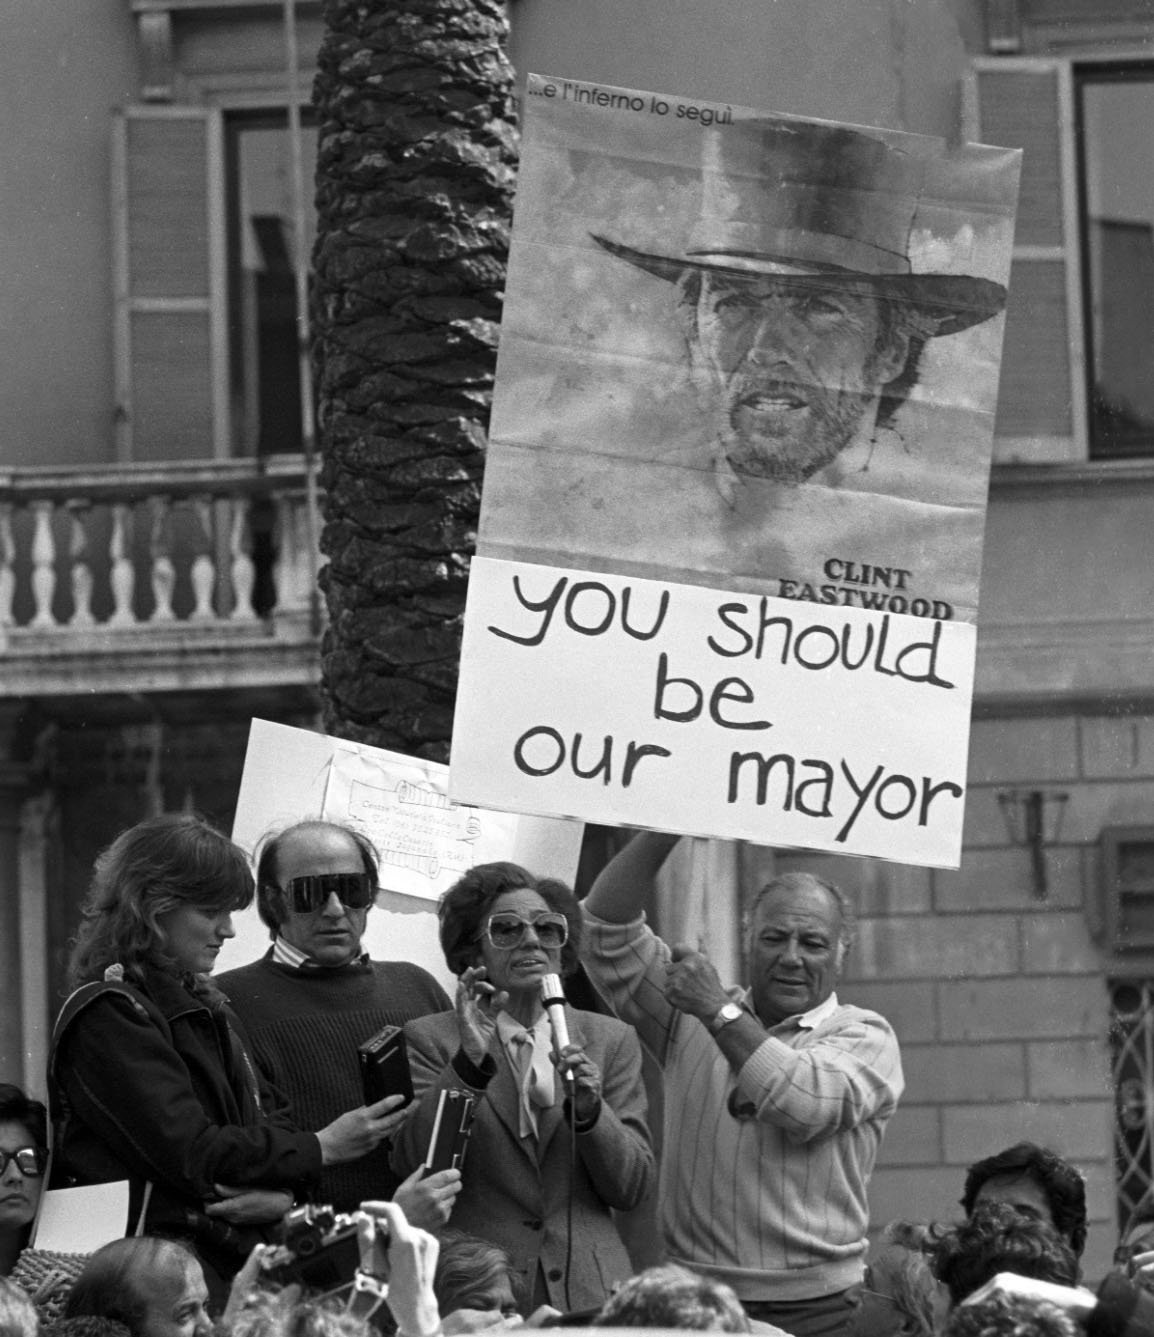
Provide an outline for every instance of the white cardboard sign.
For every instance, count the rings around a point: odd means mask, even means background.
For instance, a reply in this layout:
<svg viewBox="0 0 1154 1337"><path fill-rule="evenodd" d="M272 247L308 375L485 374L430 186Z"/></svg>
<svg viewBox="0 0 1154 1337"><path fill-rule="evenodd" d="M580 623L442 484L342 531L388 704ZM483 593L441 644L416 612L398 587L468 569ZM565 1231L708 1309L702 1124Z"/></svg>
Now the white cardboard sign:
<svg viewBox="0 0 1154 1337"><path fill-rule="evenodd" d="M364 945L374 958L413 960L449 986L452 982L439 947L434 903L470 865L504 858L571 883L576 876L583 824L465 808L448 797L448 770L444 765L256 718L252 722L233 828L233 839L252 856L263 837L302 819L321 817L355 826L370 836L380 855L381 886L375 911L368 917ZM217 964L218 973L247 963L265 952L270 939L254 908L233 917L237 936L225 944Z"/></svg>
<svg viewBox="0 0 1154 1337"><path fill-rule="evenodd" d="M960 853L975 635L973 625L622 576L478 558L473 561L449 791L460 802L788 846L956 868ZM510 685L495 702L492 684Z"/></svg>

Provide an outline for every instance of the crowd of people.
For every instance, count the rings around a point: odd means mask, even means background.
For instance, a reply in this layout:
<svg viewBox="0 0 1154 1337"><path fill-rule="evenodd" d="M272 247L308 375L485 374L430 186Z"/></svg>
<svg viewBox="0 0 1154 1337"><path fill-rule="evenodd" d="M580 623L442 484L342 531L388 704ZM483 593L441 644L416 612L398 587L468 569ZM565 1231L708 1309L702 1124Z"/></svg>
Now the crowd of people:
<svg viewBox="0 0 1154 1337"><path fill-rule="evenodd" d="M659 939L642 912L676 837L640 832L601 872L583 903L566 884L506 862L474 866L439 902L440 946L457 985L454 999L419 965L371 960L361 945L378 886L377 852L360 831L313 819L274 834L257 853L255 879L243 851L196 815L152 817L121 833L97 859L70 960L70 992L54 1028L46 1077L48 1107L11 1085L0 1085L0 1337L362 1337L375 1333L427 1337L507 1326L636 1326L846 1337L1154 1337L1154 1203L1140 1205L1120 1239L1115 1268L1095 1290L1080 1284L1087 1217L1083 1176L1054 1152L1022 1142L968 1168L957 1220L890 1222L869 1247L868 1185L880 1142L904 1087L898 1039L882 1015L840 1001L835 990L854 937L853 909L838 887L809 875L784 874L753 898L745 933L748 987L727 988L704 953ZM128 1181L128 1219L74 1274L39 1284L29 1235L47 1182L54 1188ZM384 1027L403 1028L413 1090L366 1103L358 1049ZM272 943L259 962L213 975L233 915L255 901ZM635 1270L618 1225L656 1189L663 1263ZM466 1157L444 1169L426 1165L446 1100L470 1108ZM655 1155L642 1072L642 1045L656 1062L664 1087L661 1157Z"/></svg>

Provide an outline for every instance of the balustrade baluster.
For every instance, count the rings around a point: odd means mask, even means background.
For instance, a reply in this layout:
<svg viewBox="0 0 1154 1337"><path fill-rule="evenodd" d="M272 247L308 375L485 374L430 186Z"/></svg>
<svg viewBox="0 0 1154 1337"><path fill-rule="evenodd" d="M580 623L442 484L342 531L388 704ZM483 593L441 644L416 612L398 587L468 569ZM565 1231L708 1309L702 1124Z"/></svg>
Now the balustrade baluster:
<svg viewBox="0 0 1154 1337"><path fill-rule="evenodd" d="M175 583L175 568L171 558L171 541L170 524L171 502L167 496L154 496L149 499L150 519L150 537L151 581L155 604L150 621L155 622L170 622L175 620L172 602Z"/></svg>
<svg viewBox="0 0 1154 1337"><path fill-rule="evenodd" d="M87 525L91 518L91 511L86 502L67 503L70 525L69 555L71 590L73 603L73 611L68 623L72 628L85 628L93 626L95 622L91 609L93 586L93 577L90 565L85 559L88 545Z"/></svg>
<svg viewBox="0 0 1154 1337"><path fill-rule="evenodd" d="M199 496L191 499L191 506L200 526L206 547L192 559L190 570L190 576L194 599L194 607L190 615L189 621L207 621L215 617L212 601L216 575L215 563L212 558L212 500L205 496Z"/></svg>
<svg viewBox="0 0 1154 1337"><path fill-rule="evenodd" d="M110 580L114 608L108 622L109 627L122 627L134 625L133 601L135 590L135 573L129 553L133 518L128 503L115 503L112 507L112 526L109 547L111 565Z"/></svg>
<svg viewBox="0 0 1154 1337"><path fill-rule="evenodd" d="M31 585L35 609L30 625L38 629L55 628L56 623L51 609L56 587L56 546L52 523L54 507L51 501L37 501L32 504L34 519L34 530L31 548L32 569L31 576Z"/></svg>
<svg viewBox="0 0 1154 1337"><path fill-rule="evenodd" d="M0 504L0 628L13 625L13 606L15 591L15 574L14 570L15 544L12 526L12 504L5 502Z"/></svg>
<svg viewBox="0 0 1154 1337"><path fill-rule="evenodd" d="M249 530L250 500L246 495L232 498L231 509L232 513L229 544L231 577L234 600L229 616L232 621L256 621L252 600L255 577L255 568L249 552L251 541Z"/></svg>
<svg viewBox="0 0 1154 1337"><path fill-rule="evenodd" d="M307 606L308 592L302 577L303 526L301 509L297 498L283 492L277 498L277 536L278 548L275 572L277 591L276 612L283 613L297 611Z"/></svg>

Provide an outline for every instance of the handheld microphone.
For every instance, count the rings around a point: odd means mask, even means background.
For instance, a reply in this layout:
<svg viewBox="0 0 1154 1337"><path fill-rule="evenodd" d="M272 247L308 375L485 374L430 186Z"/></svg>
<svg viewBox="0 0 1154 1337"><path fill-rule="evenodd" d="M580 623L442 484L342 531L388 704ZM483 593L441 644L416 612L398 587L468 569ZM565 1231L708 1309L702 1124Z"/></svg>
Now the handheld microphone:
<svg viewBox="0 0 1154 1337"><path fill-rule="evenodd" d="M541 979L541 996L548 1018L555 1051L559 1056L564 1047L570 1043L564 1011L565 1000L559 974L546 974Z"/></svg>

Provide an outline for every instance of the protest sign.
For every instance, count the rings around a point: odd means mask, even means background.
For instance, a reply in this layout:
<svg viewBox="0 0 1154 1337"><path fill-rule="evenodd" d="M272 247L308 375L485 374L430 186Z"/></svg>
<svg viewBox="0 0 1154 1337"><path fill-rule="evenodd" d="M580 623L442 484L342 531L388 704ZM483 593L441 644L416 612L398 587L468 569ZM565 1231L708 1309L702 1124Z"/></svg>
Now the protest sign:
<svg viewBox="0 0 1154 1337"><path fill-rule="evenodd" d="M572 571L478 559L471 575L469 623L462 661L459 734L469 745L453 754L453 784L465 793L484 788L506 807L694 833L884 857L898 847L914 862L952 867L962 825L974 629L966 624L895 616L611 575L579 576ZM487 705L481 685L498 681L518 684L497 711Z"/></svg>
<svg viewBox="0 0 1154 1337"><path fill-rule="evenodd" d="M441 764L260 719L253 718L231 836L251 857L264 837L298 821L319 817L363 830L378 852L381 873L376 912L368 918L363 944L376 958L413 960L451 985L437 938L435 907L439 895L473 864L506 858L538 872L570 880L575 878L583 828L581 823L490 811L458 804L448 797L448 768ZM217 963L218 973L248 963L267 949L268 933L254 908L233 917L237 936L224 945Z"/></svg>
<svg viewBox="0 0 1154 1337"><path fill-rule="evenodd" d="M951 668L962 708L950 710L950 783L962 784L989 465L1020 153L904 133L809 120L665 95L531 76L527 88L522 153L477 554L519 567L525 591L548 591L556 571L591 587L610 573L662 582L679 611L691 606L676 587L710 590L700 623L683 629L695 645L714 632L718 592L790 601L797 619L837 628L859 622L912 643L930 638L953 658L969 645L970 664ZM573 687L563 665L543 656L530 683L506 676L508 653L469 663L501 616L491 602L495 577L480 563L470 590L452 761L452 793L460 800L733 836L734 823L658 784L645 804L594 802L587 784L560 805L540 805L543 786L528 786L494 733L472 733L487 709L521 716L526 693L552 690L567 709ZM819 745L835 734L844 756L869 754L872 701L858 672L825 697L803 671L789 709L811 732L792 741L793 756L835 755ZM864 823L856 821L841 847L902 860L957 863L961 799L949 854L901 821L859 845ZM913 757L924 733L943 742L940 691L908 692L900 708ZM607 655L586 662L608 711L628 689L626 660ZM748 837L825 846L809 822ZM585 740L626 728L619 716L610 730L586 714ZM622 736L643 740L653 702ZM914 775L900 753L888 754L887 773Z"/></svg>

